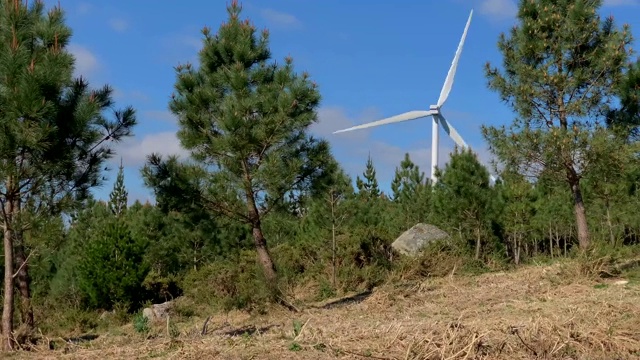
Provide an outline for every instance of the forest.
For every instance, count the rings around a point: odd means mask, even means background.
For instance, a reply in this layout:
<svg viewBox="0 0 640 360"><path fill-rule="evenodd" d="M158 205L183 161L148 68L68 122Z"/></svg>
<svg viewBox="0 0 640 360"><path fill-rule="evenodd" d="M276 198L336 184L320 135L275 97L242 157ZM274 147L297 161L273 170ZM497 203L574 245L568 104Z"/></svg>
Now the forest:
<svg viewBox="0 0 640 360"><path fill-rule="evenodd" d="M150 153L139 173L156 202L129 204L122 165L108 201L93 198L91 190L104 182L106 162L117 157L118 142L136 133L136 109L115 106L113 88L74 77L74 59L67 47L72 35L60 5L47 10L41 1L3 0L0 11L0 221L3 231L2 346L5 351L25 349L44 335L81 334L130 323L139 332L149 331L141 310L150 305L176 300L175 317L185 319L204 311L264 313L280 307L294 311L303 304L376 288L391 281L445 276L454 270L468 274L508 271L530 264L565 259L629 259L639 254L640 151L640 61L633 56L631 28L599 15L602 0L520 0L516 25L496 41L503 62L484 66L488 86L513 112L515 118L502 127L482 126L482 133L496 160L488 170L471 149L455 149L433 183L408 155L396 168L390 194L380 191L374 158L369 158L362 174L352 180L333 156L328 141L310 134L323 98L311 74L294 68L294 58L273 59L269 47L269 30L260 30L241 15L242 5L235 0L227 6L228 19L217 29L203 28L198 63L177 65L169 108L178 119L180 144L191 153L189 160ZM451 235L448 239L430 244L416 259L399 255L390 245L400 234L418 223L433 224ZM490 170L500 176L494 185L490 180Z"/></svg>

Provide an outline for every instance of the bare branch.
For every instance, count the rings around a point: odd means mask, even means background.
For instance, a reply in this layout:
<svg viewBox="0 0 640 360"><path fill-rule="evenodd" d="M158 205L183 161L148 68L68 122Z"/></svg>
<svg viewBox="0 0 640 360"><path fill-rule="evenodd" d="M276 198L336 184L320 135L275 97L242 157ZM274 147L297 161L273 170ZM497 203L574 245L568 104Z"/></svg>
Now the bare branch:
<svg viewBox="0 0 640 360"><path fill-rule="evenodd" d="M31 251L25 260L20 266L17 270L12 276L12 278L16 278L25 265L27 264L30 258L35 252L36 251Z"/></svg>

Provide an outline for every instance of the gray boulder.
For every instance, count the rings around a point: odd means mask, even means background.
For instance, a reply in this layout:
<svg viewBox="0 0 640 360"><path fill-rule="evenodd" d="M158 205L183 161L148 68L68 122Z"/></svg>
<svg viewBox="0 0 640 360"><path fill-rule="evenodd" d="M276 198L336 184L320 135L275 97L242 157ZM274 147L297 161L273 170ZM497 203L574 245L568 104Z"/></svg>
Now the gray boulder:
<svg viewBox="0 0 640 360"><path fill-rule="evenodd" d="M147 318L150 321L166 319L169 314L169 312L173 305L172 301L168 301L161 304L155 304L150 307L143 309L143 316Z"/></svg>
<svg viewBox="0 0 640 360"><path fill-rule="evenodd" d="M404 255L413 256L417 255L425 246L432 242L448 238L449 234L435 226L428 224L418 223L398 237L392 244L392 246L395 250Z"/></svg>

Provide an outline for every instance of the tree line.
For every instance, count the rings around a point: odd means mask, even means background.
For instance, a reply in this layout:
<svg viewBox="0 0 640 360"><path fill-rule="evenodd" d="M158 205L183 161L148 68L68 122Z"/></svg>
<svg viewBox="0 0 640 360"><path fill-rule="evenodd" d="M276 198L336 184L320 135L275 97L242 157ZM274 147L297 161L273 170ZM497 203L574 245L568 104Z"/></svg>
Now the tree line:
<svg viewBox="0 0 640 360"><path fill-rule="evenodd" d="M483 134L495 156L499 180L491 185L488 171L470 149L456 149L433 185L407 155L397 167L389 195L382 192L376 178L375 159L369 158L362 175L352 180L333 157L328 141L309 134L321 102L320 89L307 72L296 72L291 56L278 63L271 58L268 30L260 31L241 15L242 6L234 0L227 8L228 18L215 33L204 27L197 66L179 64L169 107L179 122L178 139L191 156L188 161L150 153L140 173L145 185L155 194L155 204L136 202L130 207L121 164L111 195L107 201L93 199L90 190L104 182L103 168L116 154L117 142L133 134L137 117L132 107L116 108L109 85L93 89L84 78L73 78L74 60L67 47L71 34L60 5L45 12L44 3L6 0L0 12L0 127L0 197L4 268L2 340L4 349L13 349L39 327L52 328L65 314L52 317L63 305L82 328L96 327L95 310L114 310L132 314L148 303L186 297L225 309L256 309L273 302L289 303L290 294L303 285L312 286L318 300L347 291L377 286L401 269L411 268L415 276L437 275L442 268L457 262L471 271L518 265L538 257L565 257L599 248L609 251L637 244L640 221L635 211L639 202L638 126L640 122L640 61L631 60L631 30L597 14L602 1L570 0L520 1L516 27L500 36L497 46L503 58L502 65L486 64L487 85L513 110L515 119L502 127L482 126ZM416 263L396 255L390 245L402 232L419 222L434 224L452 235L448 240L434 245Z"/></svg>

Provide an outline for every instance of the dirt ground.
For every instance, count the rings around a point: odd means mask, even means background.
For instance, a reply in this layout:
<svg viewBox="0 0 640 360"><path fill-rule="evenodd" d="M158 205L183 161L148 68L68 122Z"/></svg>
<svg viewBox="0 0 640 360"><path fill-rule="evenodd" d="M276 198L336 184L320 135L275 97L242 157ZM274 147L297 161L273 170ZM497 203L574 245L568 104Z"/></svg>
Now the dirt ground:
<svg viewBox="0 0 640 360"><path fill-rule="evenodd" d="M298 313L274 310L263 316L251 316L240 313L211 316L206 335L201 335L204 319L194 319L191 325L183 325L178 336L171 339L165 326L159 323L154 329L158 335L146 340L129 328L113 334L100 335L97 339L80 344L67 344L64 349L17 353L8 357L14 359L312 359L606 359L640 359L640 283L619 278L599 279L580 276L577 265L569 263L550 266L527 266L513 272L488 274L477 276L453 276L384 286L349 302L318 308L307 308Z"/></svg>

